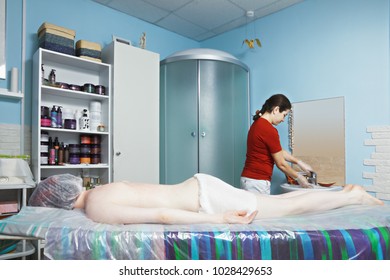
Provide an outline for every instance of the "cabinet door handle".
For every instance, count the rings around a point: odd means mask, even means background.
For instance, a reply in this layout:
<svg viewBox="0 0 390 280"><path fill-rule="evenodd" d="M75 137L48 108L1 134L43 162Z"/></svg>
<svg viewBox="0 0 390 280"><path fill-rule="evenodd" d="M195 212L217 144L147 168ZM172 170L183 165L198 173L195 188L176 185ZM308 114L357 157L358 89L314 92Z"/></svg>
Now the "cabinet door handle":
<svg viewBox="0 0 390 280"><path fill-rule="evenodd" d="M204 133L203 131L201 134L202 137L205 137L206 135L205 131Z"/></svg>
<svg viewBox="0 0 390 280"><path fill-rule="evenodd" d="M191 132L191 136L193 137L196 137L196 132Z"/></svg>
<svg viewBox="0 0 390 280"><path fill-rule="evenodd" d="M121 154L121 152L116 152L116 156L120 156Z"/></svg>

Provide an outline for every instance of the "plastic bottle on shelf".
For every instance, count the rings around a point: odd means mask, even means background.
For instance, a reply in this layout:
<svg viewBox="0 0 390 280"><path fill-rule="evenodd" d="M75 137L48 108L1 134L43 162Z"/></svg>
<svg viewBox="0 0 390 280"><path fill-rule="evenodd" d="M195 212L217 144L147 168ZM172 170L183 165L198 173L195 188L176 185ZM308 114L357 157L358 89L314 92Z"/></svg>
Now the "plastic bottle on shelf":
<svg viewBox="0 0 390 280"><path fill-rule="evenodd" d="M49 75L48 79L50 84L55 84L56 82L56 78L55 71L57 70L53 69L52 69Z"/></svg>
<svg viewBox="0 0 390 280"><path fill-rule="evenodd" d="M51 112L51 126L52 128L56 128L57 126L57 110L55 105L53 105Z"/></svg>
<svg viewBox="0 0 390 280"><path fill-rule="evenodd" d="M91 131L98 131L98 126L101 125L101 102L97 101L91 101L90 104L90 127Z"/></svg>
<svg viewBox="0 0 390 280"><path fill-rule="evenodd" d="M55 137L54 143L55 155L55 164L58 165L59 163L59 150L60 146L59 142L58 137Z"/></svg>
<svg viewBox="0 0 390 280"><path fill-rule="evenodd" d="M83 110L83 114L82 116L79 120L79 129L85 131L89 131L90 129L90 120L88 116L88 110L86 109Z"/></svg>
<svg viewBox="0 0 390 280"><path fill-rule="evenodd" d="M61 128L63 127L62 120L62 106L58 106L57 111L57 115L56 120L57 128Z"/></svg>
<svg viewBox="0 0 390 280"><path fill-rule="evenodd" d="M69 163L69 155L70 157L69 151L69 147L70 146L66 145L64 151L64 163L67 163L65 164Z"/></svg>
<svg viewBox="0 0 390 280"><path fill-rule="evenodd" d="M81 111L79 110L75 110L74 117L74 118L76 121L76 128L79 129L80 127L80 119L83 115Z"/></svg>
<svg viewBox="0 0 390 280"><path fill-rule="evenodd" d="M59 147L58 160L58 165L63 165L64 163L64 144L62 141Z"/></svg>
<svg viewBox="0 0 390 280"><path fill-rule="evenodd" d="M48 147L49 151L48 158L48 164L51 165L55 165L55 149L53 144L52 137L49 137L49 143Z"/></svg>

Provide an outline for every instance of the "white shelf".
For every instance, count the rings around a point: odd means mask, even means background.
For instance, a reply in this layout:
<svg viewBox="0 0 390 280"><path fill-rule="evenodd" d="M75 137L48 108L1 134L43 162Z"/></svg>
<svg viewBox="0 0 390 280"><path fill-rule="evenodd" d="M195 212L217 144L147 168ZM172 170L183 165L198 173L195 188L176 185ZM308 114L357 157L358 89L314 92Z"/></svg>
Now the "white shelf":
<svg viewBox="0 0 390 280"><path fill-rule="evenodd" d="M108 64L104 63L86 59L70 55L57 52L45 49L41 49L42 53L42 58L43 60L70 66L81 69L84 69L98 72L102 69L111 66Z"/></svg>
<svg viewBox="0 0 390 280"><path fill-rule="evenodd" d="M24 95L20 92L19 93L15 92L5 91L0 91L0 97L10 98L15 99L23 99Z"/></svg>
<svg viewBox="0 0 390 280"><path fill-rule="evenodd" d="M41 127L41 131L46 131L51 132L49 131L58 132L74 133L81 134L85 134L102 135L109 135L109 132L90 131L80 130L76 130L61 128L42 127Z"/></svg>
<svg viewBox="0 0 390 280"><path fill-rule="evenodd" d="M41 169L59 169L57 170L66 169L97 169L101 168L105 169L109 168L109 165L107 164L67 164L63 165L41 165Z"/></svg>
<svg viewBox="0 0 390 280"><path fill-rule="evenodd" d="M36 186L34 185L26 184L22 183L18 184L1 184L0 182L0 190L17 189L26 189L33 188Z"/></svg>
<svg viewBox="0 0 390 280"><path fill-rule="evenodd" d="M42 85L42 93L45 94L54 94L63 97L76 99L91 100L91 99L96 100L106 100L110 97L106 95L101 95L93 93L89 93L80 91L65 89L49 86Z"/></svg>

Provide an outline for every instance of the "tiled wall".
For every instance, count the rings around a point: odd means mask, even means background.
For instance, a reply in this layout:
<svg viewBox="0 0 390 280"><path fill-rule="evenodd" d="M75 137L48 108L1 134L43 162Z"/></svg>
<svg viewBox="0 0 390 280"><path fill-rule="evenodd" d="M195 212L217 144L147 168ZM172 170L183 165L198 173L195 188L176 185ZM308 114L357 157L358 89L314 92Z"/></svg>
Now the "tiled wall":
<svg viewBox="0 0 390 280"><path fill-rule="evenodd" d="M31 131L29 127L25 127L24 133L25 137L24 144L24 151L20 153L20 125L6 124L0 124L0 154L11 155L17 155L24 154L31 155Z"/></svg>
<svg viewBox="0 0 390 280"><path fill-rule="evenodd" d="M366 190L375 194L376 197L380 199L385 201L386 203L390 203L390 126L371 126L367 128L367 132L371 134L371 139L367 139L364 144L367 146L374 146L375 150L371 155L371 158L364 160L364 165L369 166L373 166L374 170L371 172L363 172L363 178L372 179L372 185L365 186Z"/></svg>

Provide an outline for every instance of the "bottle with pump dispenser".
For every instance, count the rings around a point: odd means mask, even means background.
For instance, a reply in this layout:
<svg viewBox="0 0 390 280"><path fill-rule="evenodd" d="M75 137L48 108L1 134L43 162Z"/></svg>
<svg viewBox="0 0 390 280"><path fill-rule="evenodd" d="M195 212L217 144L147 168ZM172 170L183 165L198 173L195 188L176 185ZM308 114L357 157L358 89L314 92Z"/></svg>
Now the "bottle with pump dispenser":
<svg viewBox="0 0 390 280"><path fill-rule="evenodd" d="M56 121L57 128L61 128L63 127L62 120L62 106L58 106L57 110L57 114Z"/></svg>
<svg viewBox="0 0 390 280"><path fill-rule="evenodd" d="M51 112L51 126L52 128L56 128L57 126L57 115L58 113L55 105L53 105Z"/></svg>

